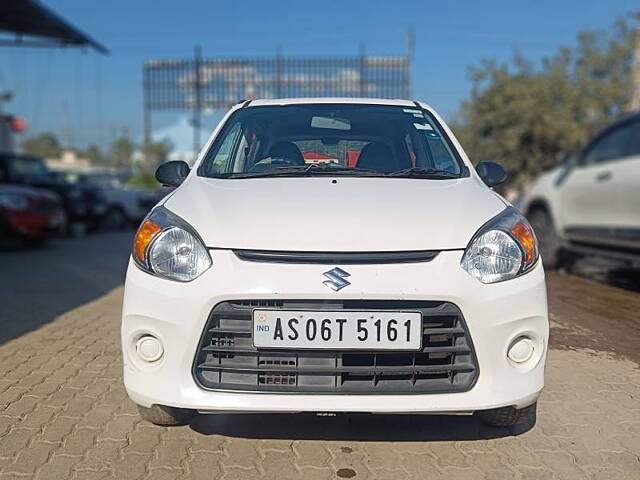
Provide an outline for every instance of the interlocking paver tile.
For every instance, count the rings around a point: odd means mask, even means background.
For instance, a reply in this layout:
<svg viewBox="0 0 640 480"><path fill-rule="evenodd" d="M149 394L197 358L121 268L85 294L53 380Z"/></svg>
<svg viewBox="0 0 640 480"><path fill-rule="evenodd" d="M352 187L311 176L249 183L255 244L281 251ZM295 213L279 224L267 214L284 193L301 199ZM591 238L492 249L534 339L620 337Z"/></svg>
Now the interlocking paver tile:
<svg viewBox="0 0 640 480"><path fill-rule="evenodd" d="M536 468L524 466L517 468L518 478L522 480L553 480L559 478L552 473L554 472L541 468Z"/></svg>
<svg viewBox="0 0 640 480"><path fill-rule="evenodd" d="M127 443L125 440L105 440L96 442L94 448L89 449L82 457L77 457L76 468L80 469L99 470L112 469L119 458L119 453L123 450Z"/></svg>
<svg viewBox="0 0 640 480"><path fill-rule="evenodd" d="M298 441L293 444L293 448L298 457L296 464L300 467L315 467L322 468L327 465L331 458L327 449L323 446L322 442L313 441L303 442Z"/></svg>
<svg viewBox="0 0 640 480"><path fill-rule="evenodd" d="M35 443L24 449L17 455L16 462L7 469L17 473L34 474L42 465L46 464L50 456L57 446L53 444L39 443Z"/></svg>
<svg viewBox="0 0 640 480"><path fill-rule="evenodd" d="M174 469L166 468L152 468L149 472L146 478L150 480L177 480L183 476L183 471Z"/></svg>
<svg viewBox="0 0 640 480"><path fill-rule="evenodd" d="M256 480L264 478L263 474L255 468L246 469L238 467L229 467L231 468L226 468L221 478L224 480Z"/></svg>
<svg viewBox="0 0 640 480"><path fill-rule="evenodd" d="M34 430L15 428L6 435L0 439L0 457L7 457L14 456L25 449L34 435Z"/></svg>
<svg viewBox="0 0 640 480"><path fill-rule="evenodd" d="M336 474L333 470L328 468L306 467L301 467L300 469L302 476L305 480L327 480L336 478ZM401 476L396 478L402 478Z"/></svg>
<svg viewBox="0 0 640 480"><path fill-rule="evenodd" d="M113 478L111 472L107 471L95 471L83 470L81 471L77 471L73 477L70 477L74 480L103 480ZM127 477L120 477L123 478L129 478Z"/></svg>
<svg viewBox="0 0 640 480"><path fill-rule="evenodd" d="M295 455L291 450L283 452L279 451L268 451L261 460L261 466L266 478L301 478L301 473L298 469L295 462Z"/></svg>
<svg viewBox="0 0 640 480"><path fill-rule="evenodd" d="M144 455L138 454L129 454L115 462L115 477L130 480L134 480L144 478L148 472L148 465L152 458L153 458L151 454Z"/></svg>
<svg viewBox="0 0 640 480"><path fill-rule="evenodd" d="M216 453L205 451L198 451L194 452L192 451L189 455L188 468L191 477L199 479L212 479L219 478L222 472L219 463L220 459L220 455Z"/></svg>
<svg viewBox="0 0 640 480"><path fill-rule="evenodd" d="M186 459L188 454L187 449L190 443L186 440L168 439L164 439L155 449L155 455L153 459L150 463L150 468L166 467L169 468L182 468L182 464Z"/></svg>
<svg viewBox="0 0 640 480"><path fill-rule="evenodd" d="M16 419L13 417L11 417L0 415L0 438L1 438L8 432L10 428L16 424Z"/></svg>
<svg viewBox="0 0 640 480"><path fill-rule="evenodd" d="M94 429L82 428L77 428L67 436L64 438L63 445L58 451L63 454L72 455L83 455L93 448L96 442L96 438L98 434L98 431Z"/></svg>
<svg viewBox="0 0 640 480"><path fill-rule="evenodd" d="M35 476L36 480L67 479L71 477L73 468L82 459L79 457L75 457L56 455L54 454L47 463L45 463L40 467Z"/></svg>
<svg viewBox="0 0 640 480"><path fill-rule="evenodd" d="M69 417L58 415L49 423L44 426L41 434L36 435L36 440L50 442L61 442L64 437L71 433L71 432L78 422L78 418Z"/></svg>
<svg viewBox="0 0 640 480"><path fill-rule="evenodd" d="M20 399L29 389L26 387L19 386L15 384L13 384L0 393L0 413L4 413L4 410L14 402Z"/></svg>
<svg viewBox="0 0 640 480"><path fill-rule="evenodd" d="M38 405L30 412L25 415L17 425L19 428L29 428L40 429L50 422L55 415L59 412L59 408Z"/></svg>

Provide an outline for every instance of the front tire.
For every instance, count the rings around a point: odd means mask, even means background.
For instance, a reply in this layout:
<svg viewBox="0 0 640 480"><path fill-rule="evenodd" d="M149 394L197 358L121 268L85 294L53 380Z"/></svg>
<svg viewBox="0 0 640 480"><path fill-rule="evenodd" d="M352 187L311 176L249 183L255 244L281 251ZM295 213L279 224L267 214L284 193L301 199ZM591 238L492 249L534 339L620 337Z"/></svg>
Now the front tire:
<svg viewBox="0 0 640 480"><path fill-rule="evenodd" d="M548 270L552 270L557 269L560 265L560 259L561 241L555 230L552 218L545 208L537 208L529 213L528 217L538 240L540 253L544 268Z"/></svg>
<svg viewBox="0 0 640 480"><path fill-rule="evenodd" d="M177 408L154 404L149 408L137 405L139 413L142 419L159 426L176 426L188 424L198 413L194 410Z"/></svg>
<svg viewBox="0 0 640 480"><path fill-rule="evenodd" d="M535 423L537 402L527 407L521 409L517 409L513 407L504 407L488 410L479 411L479 415L484 424L491 426L496 427L512 427L531 423Z"/></svg>

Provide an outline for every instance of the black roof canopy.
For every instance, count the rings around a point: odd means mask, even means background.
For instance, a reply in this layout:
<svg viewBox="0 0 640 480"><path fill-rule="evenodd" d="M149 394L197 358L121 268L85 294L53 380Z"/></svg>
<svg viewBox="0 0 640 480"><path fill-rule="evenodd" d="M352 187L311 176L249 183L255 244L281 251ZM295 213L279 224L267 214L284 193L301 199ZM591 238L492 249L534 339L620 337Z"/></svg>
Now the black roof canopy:
<svg viewBox="0 0 640 480"><path fill-rule="evenodd" d="M56 14L37 0L0 0L0 31L16 33L16 39L10 43L13 45L36 46L89 46L104 54L109 53L106 48ZM48 42L26 41L22 39L22 35L26 36L43 37ZM9 44L4 40L3 45Z"/></svg>

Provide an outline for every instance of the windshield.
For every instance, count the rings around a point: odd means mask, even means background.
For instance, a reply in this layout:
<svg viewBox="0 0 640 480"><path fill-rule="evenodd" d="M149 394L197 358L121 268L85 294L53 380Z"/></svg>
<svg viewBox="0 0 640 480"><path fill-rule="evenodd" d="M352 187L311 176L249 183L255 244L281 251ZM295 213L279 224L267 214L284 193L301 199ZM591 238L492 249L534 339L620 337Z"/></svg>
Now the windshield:
<svg viewBox="0 0 640 480"><path fill-rule="evenodd" d="M397 106L318 104L248 107L237 111L231 116L207 153L198 172L202 176L227 178L280 175L294 176L324 173L405 176L423 176L427 178L449 178L461 176L466 170L446 135L432 116L422 109Z"/></svg>
<svg viewBox="0 0 640 480"><path fill-rule="evenodd" d="M50 172L41 158L25 156L18 156L11 158L9 165L9 175L11 180L16 181L27 181L31 179L36 179L50 176Z"/></svg>

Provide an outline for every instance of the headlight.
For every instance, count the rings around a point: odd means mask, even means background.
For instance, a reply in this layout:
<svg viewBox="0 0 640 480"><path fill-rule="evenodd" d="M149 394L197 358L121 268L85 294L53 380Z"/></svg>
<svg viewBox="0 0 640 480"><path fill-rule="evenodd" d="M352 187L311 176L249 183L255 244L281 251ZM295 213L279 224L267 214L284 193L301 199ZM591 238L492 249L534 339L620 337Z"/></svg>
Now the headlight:
<svg viewBox="0 0 640 480"><path fill-rule="evenodd" d="M525 218L514 207L508 207L506 210L485 224L474 236L466 249L461 262L462 268L473 277L486 284L507 280L520 275L530 270L536 263L538 259L538 253L537 242L533 230Z"/></svg>
<svg viewBox="0 0 640 480"><path fill-rule="evenodd" d="M132 255L137 265L144 270L160 277L178 281L187 282L193 280L199 276L213 264L205 245L192 227L179 217L163 207L158 207L145 219L136 233Z"/></svg>
<svg viewBox="0 0 640 480"><path fill-rule="evenodd" d="M28 198L22 194L14 193L0 193L0 205L8 209L13 210L25 210L28 206Z"/></svg>

